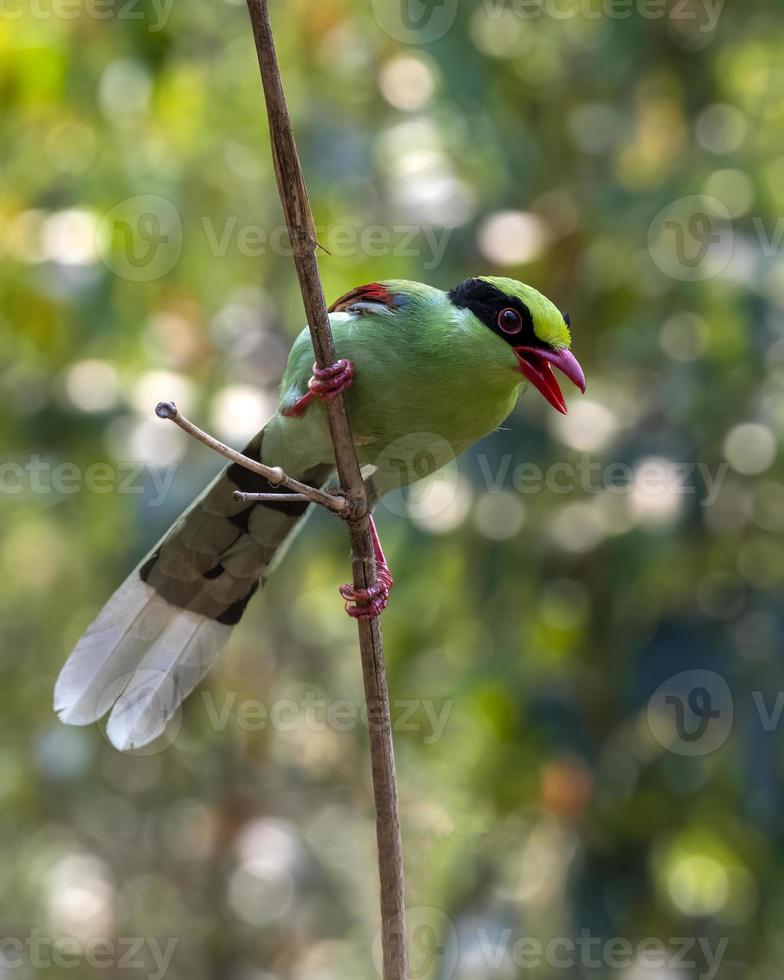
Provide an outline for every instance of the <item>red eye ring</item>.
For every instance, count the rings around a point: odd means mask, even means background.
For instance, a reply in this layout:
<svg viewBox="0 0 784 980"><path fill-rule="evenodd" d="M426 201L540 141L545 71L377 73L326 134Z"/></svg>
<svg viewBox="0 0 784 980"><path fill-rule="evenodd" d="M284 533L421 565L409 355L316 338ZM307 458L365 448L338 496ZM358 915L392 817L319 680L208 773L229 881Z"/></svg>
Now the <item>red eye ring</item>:
<svg viewBox="0 0 784 980"><path fill-rule="evenodd" d="M499 312L497 319L497 323L500 330L506 334L511 335L518 333L523 329L523 319L520 313L514 308L505 308Z"/></svg>

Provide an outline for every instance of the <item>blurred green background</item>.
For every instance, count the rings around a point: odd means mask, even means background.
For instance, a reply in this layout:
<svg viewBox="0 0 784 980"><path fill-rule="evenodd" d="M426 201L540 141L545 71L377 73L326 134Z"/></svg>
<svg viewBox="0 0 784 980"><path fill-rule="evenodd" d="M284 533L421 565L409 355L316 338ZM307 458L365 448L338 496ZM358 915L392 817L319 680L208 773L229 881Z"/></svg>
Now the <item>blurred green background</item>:
<svg viewBox="0 0 784 980"><path fill-rule="evenodd" d="M378 520L398 585L384 616L412 931L412 980L617 977L627 980L772 980L781 973L784 900L781 756L784 475L779 457L784 383L784 161L780 7L690 0L383 2L291 0L272 9L280 60L324 253L319 261L329 299L374 278L408 277L448 288L470 274L506 274L535 284L572 316L574 347L589 380L584 398L569 386L567 418L529 392L505 426L435 482L383 503ZM287 351L304 318L285 242L246 7L237 1L6 0L0 10L0 274L1 508L0 977L121 976L247 980L363 980L377 975L370 949L378 924L372 800L356 636L335 592L349 570L345 528L318 513L161 746L137 756L118 755L99 730L60 727L51 710L51 688L62 661L104 600L221 464L152 413L157 400L171 397L196 421L238 446L271 412Z"/></svg>

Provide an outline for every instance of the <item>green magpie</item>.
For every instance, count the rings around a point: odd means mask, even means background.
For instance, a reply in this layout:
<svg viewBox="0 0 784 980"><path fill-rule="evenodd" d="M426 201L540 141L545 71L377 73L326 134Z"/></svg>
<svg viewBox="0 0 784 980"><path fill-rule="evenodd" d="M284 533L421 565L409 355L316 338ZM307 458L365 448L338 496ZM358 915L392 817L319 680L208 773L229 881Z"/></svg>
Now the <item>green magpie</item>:
<svg viewBox="0 0 784 980"><path fill-rule="evenodd" d="M314 366L310 333L305 329L294 342L283 380L278 410L243 452L314 487L324 487L334 475L334 461L324 402L344 393L351 428L371 507L387 493L429 475L495 429L507 418L526 384L531 383L558 412L566 413L566 404L552 369L556 368L584 392L584 373L571 351L570 318L534 288L506 277L469 277L449 292L416 282L393 279L359 286L330 306L330 322L339 361L324 370ZM181 702L204 677L256 590L267 580L313 505L303 501L237 501L233 491L273 494L283 490L237 464L227 466L116 591L73 650L55 685L54 707L63 723L87 725L111 711L106 730L111 743L123 750L142 746L160 735ZM339 589L351 617L377 617L386 605L393 580L371 517L378 581L371 590L356 590L348 584Z"/></svg>

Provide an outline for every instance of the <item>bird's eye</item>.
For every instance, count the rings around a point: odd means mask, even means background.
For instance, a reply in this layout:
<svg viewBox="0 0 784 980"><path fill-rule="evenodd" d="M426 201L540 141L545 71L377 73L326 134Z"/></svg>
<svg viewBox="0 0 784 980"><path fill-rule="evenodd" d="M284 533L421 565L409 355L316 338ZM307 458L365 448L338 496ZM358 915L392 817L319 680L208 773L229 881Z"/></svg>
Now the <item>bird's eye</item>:
<svg viewBox="0 0 784 980"><path fill-rule="evenodd" d="M563 313L563 318L565 323L567 327L571 327L571 320L570 315L568 312L564 312L566 313Z"/></svg>
<svg viewBox="0 0 784 980"><path fill-rule="evenodd" d="M516 334L523 328L523 320L521 314L516 310L512 308L504 308L498 315L497 322L500 329L507 334Z"/></svg>

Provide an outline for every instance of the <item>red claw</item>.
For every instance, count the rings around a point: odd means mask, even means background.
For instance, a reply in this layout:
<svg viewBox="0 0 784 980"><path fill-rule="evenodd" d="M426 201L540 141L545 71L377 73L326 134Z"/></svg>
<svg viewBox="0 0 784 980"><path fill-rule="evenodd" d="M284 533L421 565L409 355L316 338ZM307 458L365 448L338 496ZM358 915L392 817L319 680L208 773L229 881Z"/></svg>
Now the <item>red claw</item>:
<svg viewBox="0 0 784 980"><path fill-rule="evenodd" d="M346 359L341 359L329 367L322 369L316 364L313 365L313 374L308 383L308 392L291 405L281 411L283 415L289 417L299 417L316 397L325 402L333 400L353 384L355 371L353 363Z"/></svg>
<svg viewBox="0 0 784 980"><path fill-rule="evenodd" d="M323 369L314 364L313 369L313 374L307 386L310 392L324 401L331 401L352 385L354 377L354 365L349 359L341 359L331 366Z"/></svg>
<svg viewBox="0 0 784 980"><path fill-rule="evenodd" d="M389 599L389 585L380 580L368 589L355 589L350 583L340 587L339 591L342 597L346 600L345 607L346 612L350 617L358 619L368 619L377 617L387 607Z"/></svg>
<svg viewBox="0 0 784 980"><path fill-rule="evenodd" d="M351 583L341 586L339 592L346 601L345 608L348 615L356 619L370 619L379 616L388 604L390 591L394 583L392 575L384 555L374 520L371 515L369 519L377 572L377 580L372 587L364 589L355 589Z"/></svg>

